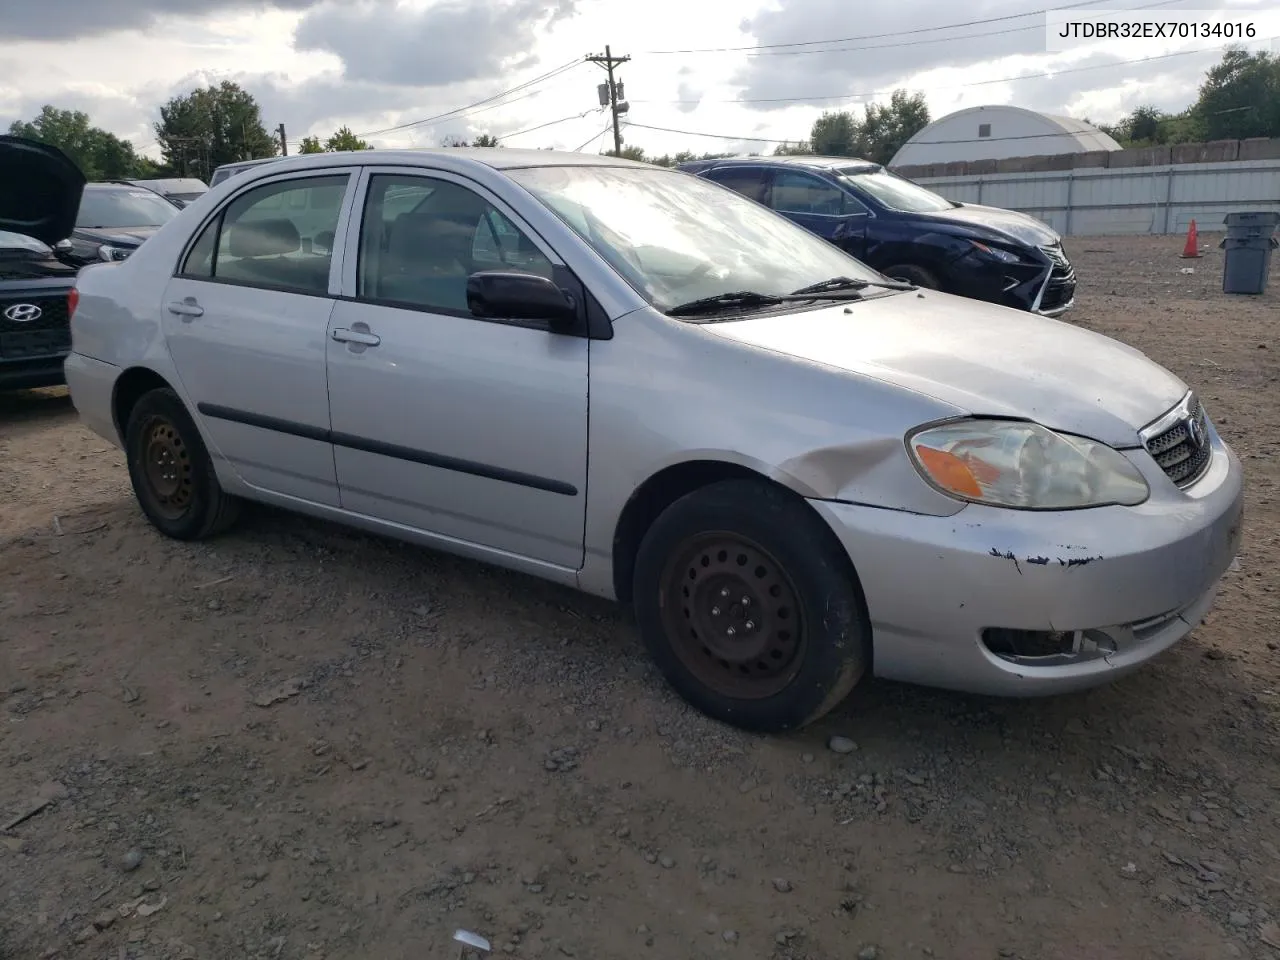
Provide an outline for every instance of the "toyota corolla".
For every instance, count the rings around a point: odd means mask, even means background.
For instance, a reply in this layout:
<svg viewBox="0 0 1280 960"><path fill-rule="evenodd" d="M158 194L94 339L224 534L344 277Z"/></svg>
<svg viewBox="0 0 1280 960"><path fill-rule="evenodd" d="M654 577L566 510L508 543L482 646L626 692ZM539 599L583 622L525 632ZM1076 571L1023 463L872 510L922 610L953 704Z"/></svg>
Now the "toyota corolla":
<svg viewBox="0 0 1280 960"><path fill-rule="evenodd" d="M164 535L190 541L227 529L243 500L260 501L511 568L632 605L646 646L672 685L694 706L728 723L767 732L800 727L832 709L868 674L1000 696L1065 692L1122 677L1184 637L1203 619L1240 542L1242 470L1191 387L1133 348L1068 324L891 280L768 209L708 180L619 159L506 149L346 153L286 158L250 169L208 191L121 264L87 267L79 276L66 375L76 407L89 427L123 448L140 509Z"/></svg>

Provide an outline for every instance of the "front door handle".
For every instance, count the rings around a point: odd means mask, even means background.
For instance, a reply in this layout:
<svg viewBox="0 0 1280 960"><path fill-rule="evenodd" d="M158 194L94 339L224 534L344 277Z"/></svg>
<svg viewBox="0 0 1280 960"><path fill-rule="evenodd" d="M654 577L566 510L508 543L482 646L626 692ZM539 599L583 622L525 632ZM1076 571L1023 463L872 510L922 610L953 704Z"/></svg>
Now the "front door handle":
<svg viewBox="0 0 1280 960"><path fill-rule="evenodd" d="M335 328L331 334L333 341L356 344L372 347L380 344L380 337L369 332L344 328Z"/></svg>
<svg viewBox="0 0 1280 960"><path fill-rule="evenodd" d="M194 297L187 297L180 301L172 301L167 304L168 311L183 318L185 322L190 322L191 319L202 316L204 312L203 308L198 304Z"/></svg>

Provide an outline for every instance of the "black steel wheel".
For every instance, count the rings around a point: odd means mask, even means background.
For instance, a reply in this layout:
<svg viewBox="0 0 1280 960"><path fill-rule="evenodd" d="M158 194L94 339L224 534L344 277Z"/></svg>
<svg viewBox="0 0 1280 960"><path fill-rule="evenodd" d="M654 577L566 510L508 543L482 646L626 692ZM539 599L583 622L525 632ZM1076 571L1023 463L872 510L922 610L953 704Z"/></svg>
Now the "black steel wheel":
<svg viewBox="0 0 1280 960"><path fill-rule="evenodd" d="M663 572L660 590L669 601L663 605L664 628L682 662L701 683L727 697L757 699L777 694L793 679L803 652L805 630L796 589L785 570L768 552L740 534L720 531L689 537L672 555Z"/></svg>
<svg viewBox="0 0 1280 960"><path fill-rule="evenodd" d="M157 512L169 520L179 520L190 507L195 493L195 487L190 452L174 424L162 416L157 416L150 421L144 443L143 470L148 488L149 497Z"/></svg>
<svg viewBox="0 0 1280 960"><path fill-rule="evenodd" d="M144 394L130 410L125 430L125 446L131 482L139 505L151 523L162 532L175 539L192 540L208 537L228 527L235 519L240 502L222 490L199 432L181 400L172 390L163 387Z"/></svg>
<svg viewBox="0 0 1280 960"><path fill-rule="evenodd" d="M802 727L828 712L850 692L869 664L870 633L863 600L851 564L832 532L802 499L768 482L735 480L713 484L677 500L658 518L643 539L637 558L634 591L636 614L646 646L671 685L694 706L717 719L754 731L780 731Z"/></svg>

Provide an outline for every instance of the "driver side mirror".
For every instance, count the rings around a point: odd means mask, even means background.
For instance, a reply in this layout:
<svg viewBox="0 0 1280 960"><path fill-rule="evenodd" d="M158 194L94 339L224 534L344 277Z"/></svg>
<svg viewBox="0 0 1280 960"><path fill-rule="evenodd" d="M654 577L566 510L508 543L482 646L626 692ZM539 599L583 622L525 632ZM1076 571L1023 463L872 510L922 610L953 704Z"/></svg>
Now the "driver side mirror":
<svg viewBox="0 0 1280 960"><path fill-rule="evenodd" d="M466 287L467 305L472 314L481 318L504 319L548 322L557 332L568 332L578 325L578 312L576 303L554 282L540 275L511 271L481 271L469 275Z"/></svg>

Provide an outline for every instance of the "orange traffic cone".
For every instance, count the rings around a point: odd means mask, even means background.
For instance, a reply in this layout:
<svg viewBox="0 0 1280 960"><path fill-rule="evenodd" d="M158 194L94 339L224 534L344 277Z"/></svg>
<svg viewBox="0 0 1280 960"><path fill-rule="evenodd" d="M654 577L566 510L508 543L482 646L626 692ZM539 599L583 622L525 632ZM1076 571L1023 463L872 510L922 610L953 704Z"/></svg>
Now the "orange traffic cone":
<svg viewBox="0 0 1280 960"><path fill-rule="evenodd" d="M1202 256L1199 249L1196 223L1193 218L1190 222L1184 249L1181 255L1182 258L1197 258Z"/></svg>

